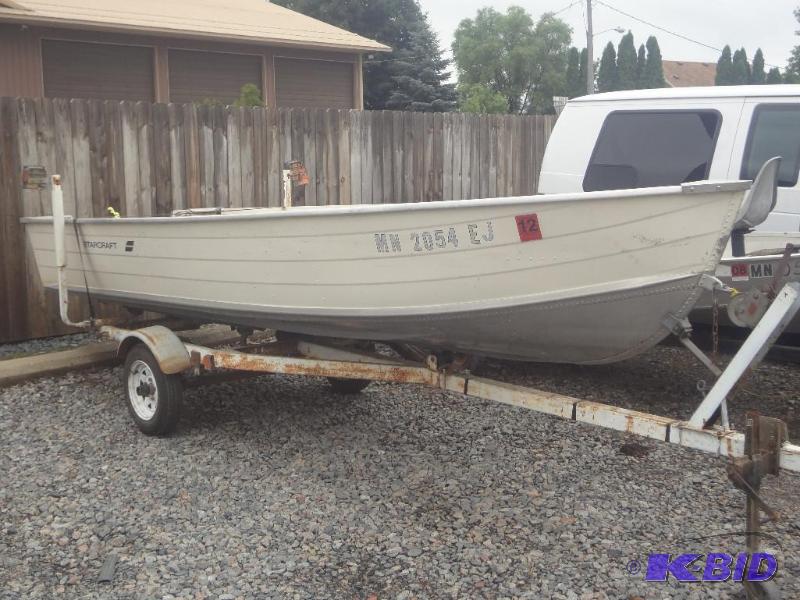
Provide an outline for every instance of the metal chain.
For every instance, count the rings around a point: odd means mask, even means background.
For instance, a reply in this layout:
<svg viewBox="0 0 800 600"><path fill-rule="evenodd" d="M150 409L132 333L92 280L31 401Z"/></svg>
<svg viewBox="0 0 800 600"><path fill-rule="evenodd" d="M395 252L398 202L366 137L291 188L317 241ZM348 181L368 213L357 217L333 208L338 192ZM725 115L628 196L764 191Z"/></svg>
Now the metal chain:
<svg viewBox="0 0 800 600"><path fill-rule="evenodd" d="M712 339L712 361L719 366L719 305L716 287L712 291Z"/></svg>

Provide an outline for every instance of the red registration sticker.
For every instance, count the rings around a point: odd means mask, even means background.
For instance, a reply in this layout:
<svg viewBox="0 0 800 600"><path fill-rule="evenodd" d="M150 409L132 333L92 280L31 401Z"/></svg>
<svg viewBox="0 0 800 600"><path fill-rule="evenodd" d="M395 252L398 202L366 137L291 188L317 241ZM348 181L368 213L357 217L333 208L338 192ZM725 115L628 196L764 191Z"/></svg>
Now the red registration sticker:
<svg viewBox="0 0 800 600"><path fill-rule="evenodd" d="M750 277L749 276L749 265L746 263L742 263L738 264L731 264L731 277L733 281L748 281Z"/></svg>
<svg viewBox="0 0 800 600"><path fill-rule="evenodd" d="M519 215L515 217L519 235L520 241L524 242L542 240L542 234L538 219L538 215L534 213L535 214Z"/></svg>

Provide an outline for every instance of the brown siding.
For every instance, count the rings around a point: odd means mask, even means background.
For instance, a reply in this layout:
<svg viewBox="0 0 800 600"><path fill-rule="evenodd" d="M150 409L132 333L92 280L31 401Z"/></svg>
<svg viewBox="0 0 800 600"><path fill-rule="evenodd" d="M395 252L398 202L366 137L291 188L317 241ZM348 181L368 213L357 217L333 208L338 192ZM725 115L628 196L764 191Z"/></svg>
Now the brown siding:
<svg viewBox="0 0 800 600"><path fill-rule="evenodd" d="M277 103L279 107L323 107L341 109L354 108L354 70L353 63L317 60L307 60L283 58L275 58L275 68Z"/></svg>
<svg viewBox="0 0 800 600"><path fill-rule="evenodd" d="M226 104L230 104L239 97L242 86L249 83L262 89L262 56L181 50L169 50L169 77L170 101L178 103L187 103L208 98L218 100Z"/></svg>
<svg viewBox="0 0 800 600"><path fill-rule="evenodd" d="M153 49L146 47L88 43L52 40L42 40L45 97L54 98L78 98L116 100L137 100L154 101Z"/></svg>
<svg viewBox="0 0 800 600"><path fill-rule="evenodd" d="M23 30L20 26L0 24L0 96L18 96L37 97L42 95L41 57L39 44L37 35L30 29Z"/></svg>

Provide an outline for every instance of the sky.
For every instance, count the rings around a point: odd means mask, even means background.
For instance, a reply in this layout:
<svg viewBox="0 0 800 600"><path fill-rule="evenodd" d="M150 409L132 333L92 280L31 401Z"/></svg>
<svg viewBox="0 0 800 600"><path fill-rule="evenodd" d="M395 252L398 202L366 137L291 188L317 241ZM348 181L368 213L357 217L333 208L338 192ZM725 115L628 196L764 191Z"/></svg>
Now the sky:
<svg viewBox="0 0 800 600"><path fill-rule="evenodd" d="M793 10L800 5L799 0L593 0L593 15L594 31L599 32L620 27L633 32L637 47L651 35L657 36L664 60L717 61L721 52L672 35L617 12L599 3L600 1L637 18L714 48L721 48L727 43L734 49L744 46L750 60L758 47L762 48L768 66L784 67L792 49L800 40L794 33L800 27L793 15ZM544 12L554 12L573 28L573 46L585 47L586 39L584 19L586 0L578 0L570 7L571 0L419 0L449 57L454 30L462 19L474 17L478 9L488 6L504 12L509 5L520 5L536 18ZM599 58L602 48L610 41L617 45L621 35L613 30L595 35L595 58Z"/></svg>

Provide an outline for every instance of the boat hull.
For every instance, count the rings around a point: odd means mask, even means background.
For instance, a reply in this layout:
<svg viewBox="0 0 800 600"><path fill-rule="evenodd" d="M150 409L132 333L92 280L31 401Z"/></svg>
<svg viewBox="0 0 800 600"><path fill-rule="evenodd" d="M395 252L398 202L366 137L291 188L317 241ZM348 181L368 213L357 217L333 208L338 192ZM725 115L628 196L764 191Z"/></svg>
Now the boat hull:
<svg viewBox="0 0 800 600"><path fill-rule="evenodd" d="M715 272L747 185L736 183L614 192L387 206L330 207L256 211L207 216L137 219L79 219L79 240L67 225L68 286L73 293L88 290L95 298L184 317L328 337L408 342L489 356L547 362L600 363L622 360L648 349L668 333L661 322L667 315L686 316L699 296L698 282L703 274ZM52 286L57 280L50 218L24 220L43 286Z"/></svg>

